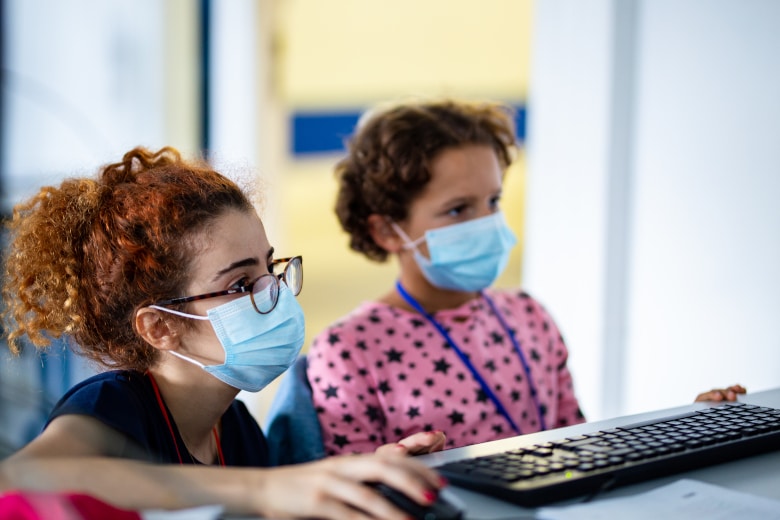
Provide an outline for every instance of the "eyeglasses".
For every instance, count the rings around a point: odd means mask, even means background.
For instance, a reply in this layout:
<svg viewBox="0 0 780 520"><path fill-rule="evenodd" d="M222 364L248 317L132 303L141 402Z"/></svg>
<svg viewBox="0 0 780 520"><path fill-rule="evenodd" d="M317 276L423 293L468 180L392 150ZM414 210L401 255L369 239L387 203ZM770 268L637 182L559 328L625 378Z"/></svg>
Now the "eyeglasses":
<svg viewBox="0 0 780 520"><path fill-rule="evenodd" d="M295 257L283 258L272 261L270 266L272 273L262 275L250 283L242 286L205 294L163 300L155 303L162 306L185 303L228 295L248 293L256 311L261 314L268 314L274 309L278 301L281 281L284 281L295 297L301 292L303 279L302 256ZM287 263L282 273L277 274L273 273L274 266Z"/></svg>

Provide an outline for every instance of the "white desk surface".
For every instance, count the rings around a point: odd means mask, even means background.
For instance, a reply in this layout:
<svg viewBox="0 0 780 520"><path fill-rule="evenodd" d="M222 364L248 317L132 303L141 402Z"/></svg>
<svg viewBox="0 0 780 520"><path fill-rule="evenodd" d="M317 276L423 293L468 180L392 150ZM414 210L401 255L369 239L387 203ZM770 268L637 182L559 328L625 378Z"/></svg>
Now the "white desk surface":
<svg viewBox="0 0 780 520"><path fill-rule="evenodd" d="M646 491L675 481L681 478L688 478L718 485L746 493L780 499L780 450L759 455L677 474L619 488L601 494L595 500L624 496ZM599 430L621 426L656 418L683 413L712 406L704 403L695 403L690 405L589 423L449 450L419 457L420 460L431 466L435 466L455 460L505 451L517 447L545 442ZM446 492L466 506L466 517L481 519L532 518L534 509L523 508L507 502L451 485ZM742 402L780 408L780 388L747 394L738 399ZM577 502L581 499L559 502L551 505L564 505Z"/></svg>

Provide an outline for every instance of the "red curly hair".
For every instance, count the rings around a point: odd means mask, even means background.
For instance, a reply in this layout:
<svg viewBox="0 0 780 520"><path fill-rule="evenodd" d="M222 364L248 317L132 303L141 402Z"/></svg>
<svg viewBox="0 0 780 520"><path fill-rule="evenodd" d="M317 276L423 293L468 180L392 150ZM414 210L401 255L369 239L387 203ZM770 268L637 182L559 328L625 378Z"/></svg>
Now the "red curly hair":
<svg viewBox="0 0 780 520"><path fill-rule="evenodd" d="M96 178L69 178L58 187L44 187L34 196L14 208L12 220L7 224L11 234L3 287L5 332L12 352L19 353L19 339L26 335L35 347L46 348L52 339L67 335L74 342L77 352L109 368L145 370L155 363L157 352L136 334L133 326L135 311L162 299L179 296L186 283L191 260L196 253L191 237L204 230L228 209L254 210L247 194L233 182L201 162L183 160L177 150L167 147L155 152L139 147L126 153L120 162L103 167Z"/></svg>

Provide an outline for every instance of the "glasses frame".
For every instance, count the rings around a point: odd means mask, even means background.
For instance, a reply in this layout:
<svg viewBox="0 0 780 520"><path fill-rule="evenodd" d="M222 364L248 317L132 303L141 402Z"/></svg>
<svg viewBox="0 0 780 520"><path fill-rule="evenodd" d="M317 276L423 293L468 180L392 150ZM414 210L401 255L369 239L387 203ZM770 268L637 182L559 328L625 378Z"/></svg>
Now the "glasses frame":
<svg viewBox="0 0 780 520"><path fill-rule="evenodd" d="M274 266L280 264L287 263L283 272L278 274L270 273L263 274L248 284L244 286L213 292L198 295L181 297L163 300L155 303L155 305L164 306L180 304L223 296L248 293L255 309L260 314L267 314L273 311L277 304L280 287L280 284L283 280L288 287L291 288L288 282L288 271L295 260L300 265L300 284L296 291L294 291L294 296L298 296L302 290L303 280L302 256L289 257L273 260L270 264L272 272ZM254 300L254 287L257 282L265 277L272 277L277 286L277 296L269 310L262 312L257 306Z"/></svg>

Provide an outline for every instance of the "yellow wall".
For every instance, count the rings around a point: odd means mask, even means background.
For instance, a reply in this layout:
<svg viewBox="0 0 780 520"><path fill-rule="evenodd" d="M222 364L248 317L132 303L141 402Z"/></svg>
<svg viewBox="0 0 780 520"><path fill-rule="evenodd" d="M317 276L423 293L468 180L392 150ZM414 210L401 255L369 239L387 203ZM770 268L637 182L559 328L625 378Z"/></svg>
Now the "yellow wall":
<svg viewBox="0 0 780 520"><path fill-rule="evenodd" d="M285 0L279 4L276 40L277 65L275 79L281 95L292 107L340 105L350 106L398 96L435 94L520 100L525 98L528 82L531 11L532 0L327 0Z"/></svg>
<svg viewBox="0 0 780 520"><path fill-rule="evenodd" d="M270 79L276 96L290 113L300 109L365 108L377 102L412 96L443 96L496 100L523 105L527 88L531 7L531 0L487 0L480 2L465 0L284 0L276 5L272 74ZM300 298L307 317L307 347L316 333L364 300L376 297L390 290L396 274L394 261L379 265L348 249L348 236L342 231L332 210L337 186L331 169L339 157L331 155L304 159L288 156L269 196L278 197L280 232L291 250L278 252L283 255L300 254L304 256L304 288ZM519 285L522 252L524 163L523 153L507 175L503 204L509 222L520 240L499 286Z"/></svg>

